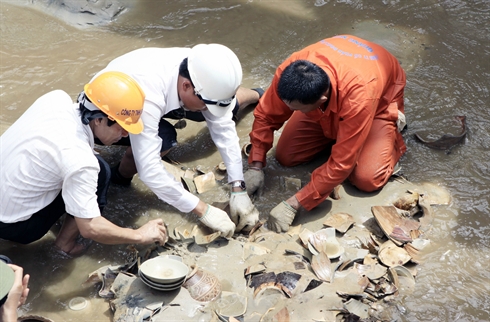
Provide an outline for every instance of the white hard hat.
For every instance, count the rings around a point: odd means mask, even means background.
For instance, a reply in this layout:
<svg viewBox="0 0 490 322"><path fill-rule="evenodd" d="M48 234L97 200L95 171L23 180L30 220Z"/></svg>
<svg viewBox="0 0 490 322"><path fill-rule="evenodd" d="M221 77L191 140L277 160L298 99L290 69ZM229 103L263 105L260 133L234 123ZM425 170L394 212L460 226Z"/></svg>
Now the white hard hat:
<svg viewBox="0 0 490 322"><path fill-rule="evenodd" d="M191 80L195 87L196 94L206 105L209 111L214 115L220 117L224 115L235 106L236 102L235 94L242 81L242 69L238 58L233 51L224 45L216 44L200 44L193 47L188 58L188 68Z"/></svg>

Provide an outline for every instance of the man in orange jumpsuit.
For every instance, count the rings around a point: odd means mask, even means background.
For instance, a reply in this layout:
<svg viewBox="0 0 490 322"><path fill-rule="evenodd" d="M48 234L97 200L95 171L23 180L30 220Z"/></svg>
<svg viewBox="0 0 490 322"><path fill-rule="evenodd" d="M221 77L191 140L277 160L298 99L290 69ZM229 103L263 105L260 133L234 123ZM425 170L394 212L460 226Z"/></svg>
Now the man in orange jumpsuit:
<svg viewBox="0 0 490 322"><path fill-rule="evenodd" d="M271 86L264 94L254 112L255 120L250 135L252 146L249 156L249 168L245 174L248 190L251 194L263 185L264 173L262 169L266 163L266 154L272 147L274 137L273 132L278 130L288 121L277 144L276 159L284 166L291 167L308 161L330 144L332 148L328 161L312 172L311 181L294 195L277 205L269 214L268 228L277 232L287 231L298 210L302 207L309 211L325 200L337 185L347 179L360 190L369 192L381 189L393 173L394 167L406 149L401 133L405 123L403 94L406 81L404 72L396 58L381 46L350 35L341 35L325 39L294 53L277 68Z"/></svg>

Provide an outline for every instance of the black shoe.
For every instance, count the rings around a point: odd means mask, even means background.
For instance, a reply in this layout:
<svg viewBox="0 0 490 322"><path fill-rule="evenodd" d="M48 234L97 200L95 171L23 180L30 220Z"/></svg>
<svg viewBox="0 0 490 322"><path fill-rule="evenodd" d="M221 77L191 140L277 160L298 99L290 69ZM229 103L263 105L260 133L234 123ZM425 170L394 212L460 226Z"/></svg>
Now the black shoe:
<svg viewBox="0 0 490 322"><path fill-rule="evenodd" d="M133 176L129 178L126 178L121 175L118 169L120 164L119 162L117 165L111 168L111 181L114 185L115 184L126 187L130 186Z"/></svg>

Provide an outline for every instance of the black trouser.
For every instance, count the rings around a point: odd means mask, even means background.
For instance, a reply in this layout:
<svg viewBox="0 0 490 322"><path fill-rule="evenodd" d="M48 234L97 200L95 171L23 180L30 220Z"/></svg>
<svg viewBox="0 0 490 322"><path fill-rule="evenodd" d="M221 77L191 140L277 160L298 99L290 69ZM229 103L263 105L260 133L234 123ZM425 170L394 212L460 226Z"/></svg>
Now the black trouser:
<svg viewBox="0 0 490 322"><path fill-rule="evenodd" d="M24 244L28 244L37 240L41 239L66 211L65 210L65 204L62 198L62 193L61 190L57 197L49 205L35 213L27 220L14 223L4 223L0 222L0 238L3 239ZM98 155L96 155L99 162L100 170L98 177L97 196L97 200L101 213L107 202L107 191L109 186L110 176L110 168L108 164L103 158Z"/></svg>

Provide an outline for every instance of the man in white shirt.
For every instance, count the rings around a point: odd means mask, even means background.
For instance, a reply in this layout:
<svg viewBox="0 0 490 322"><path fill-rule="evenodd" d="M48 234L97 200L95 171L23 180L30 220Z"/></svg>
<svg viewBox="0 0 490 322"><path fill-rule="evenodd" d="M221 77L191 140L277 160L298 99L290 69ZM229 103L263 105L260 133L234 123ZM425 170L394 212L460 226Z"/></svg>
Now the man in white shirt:
<svg viewBox="0 0 490 322"><path fill-rule="evenodd" d="M120 163L113 171L113 181L130 183L132 176L137 172L142 181L162 200L177 208L181 212L194 212L202 223L226 237L231 237L235 231L250 230L259 219L259 212L252 203L246 191L243 175L242 157L232 111L235 106L244 106L258 101L261 90L251 90L240 87L242 79L242 69L237 56L227 47L217 44L200 44L190 48L144 48L133 51L114 59L100 72L119 71L128 74L140 85L146 95L142 117L146 128L138 135L130 134L130 141L115 143L123 145L130 145ZM228 175L228 181L231 185L230 212L231 219L225 212L204 202L189 192L166 171L160 157L176 144L176 133L170 123L163 118L175 117L176 112L181 112L183 118L188 114L201 114L206 122L212 138L217 147L226 166Z"/></svg>
<svg viewBox="0 0 490 322"><path fill-rule="evenodd" d="M164 243L168 237L162 219L153 220L135 230L117 226L101 216L101 210L105 206L107 189L110 181L110 167L101 157L94 155L94 137L109 146L131 133L140 133L143 129L143 123L140 117L144 99L144 93L135 81L127 75L119 72L109 72L101 74L84 87L85 97L78 103L74 103L68 94L60 90L51 91L37 99L27 110L0 138L0 148L0 238L25 244L41 239L63 214L68 213L54 244L65 253L73 255L83 250L83 246L76 242L79 235L106 244L121 244L125 243L148 244L156 242Z"/></svg>

